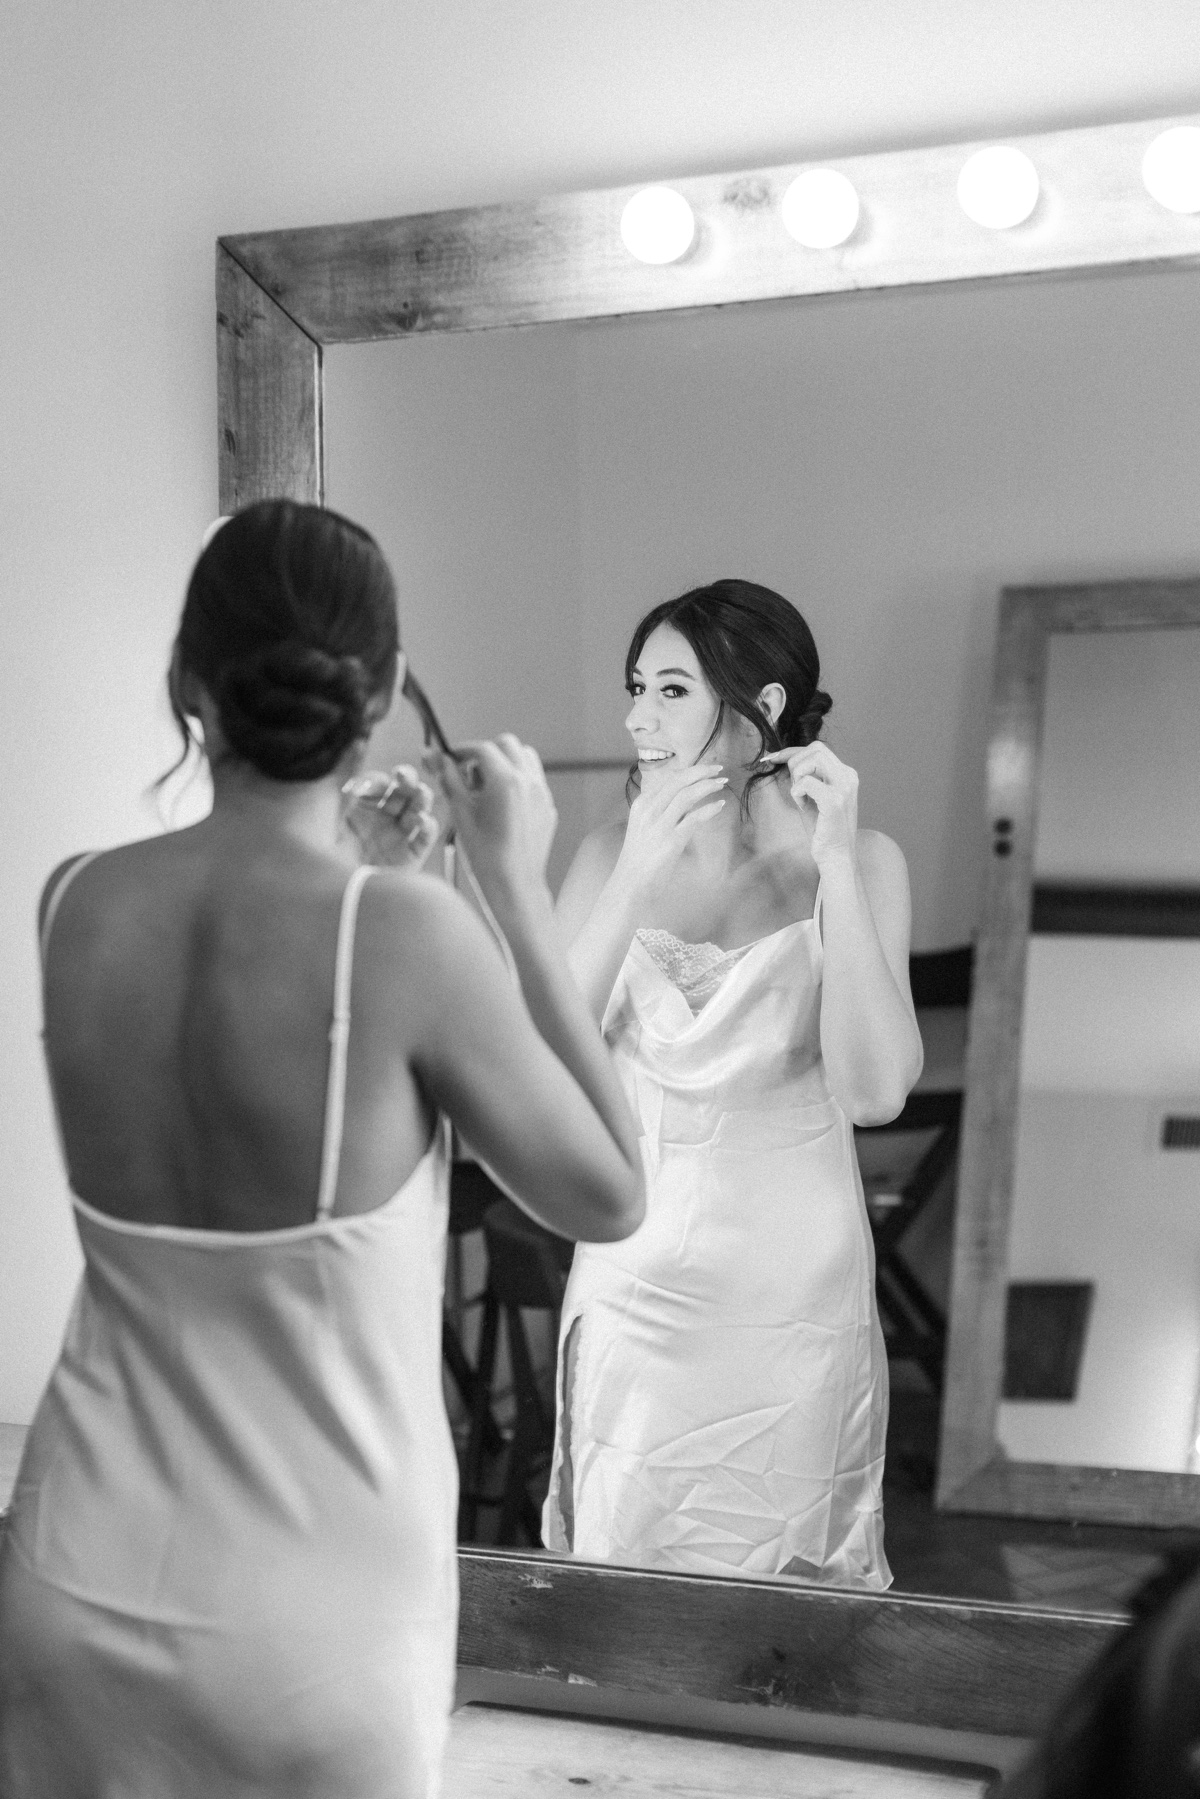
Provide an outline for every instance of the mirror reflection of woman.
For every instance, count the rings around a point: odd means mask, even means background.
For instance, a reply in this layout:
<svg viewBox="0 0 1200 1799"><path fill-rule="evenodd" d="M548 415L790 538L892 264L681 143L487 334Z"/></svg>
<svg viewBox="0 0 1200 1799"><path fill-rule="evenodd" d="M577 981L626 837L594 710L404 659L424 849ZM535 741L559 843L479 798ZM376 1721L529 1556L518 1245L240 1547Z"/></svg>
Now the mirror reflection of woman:
<svg viewBox="0 0 1200 1799"><path fill-rule="evenodd" d="M630 730L639 758L628 821L595 832L583 842L559 895L557 911L572 968L613 1051L641 1125L648 1202L644 1224L623 1243L577 1248L563 1308L557 1438L542 1532L548 1547L590 1558L687 1571L775 1575L879 1589L891 1582L883 1548L881 1489L887 1409L887 1363L874 1300L874 1256L851 1128L896 1117L923 1064L908 980L910 905L905 858L889 837L857 827L857 775L818 736L831 699L820 688L817 649L801 614L774 591L726 579L654 608L635 630L626 663Z"/></svg>
<svg viewBox="0 0 1200 1799"><path fill-rule="evenodd" d="M28 1436L0 1553L0 1791L17 1799L109 1794L426 1799L437 1791L456 1661L456 1470L441 1388L441 1299L447 1206L443 1119L449 1117L534 1217L566 1236L627 1235L643 1213L635 1124L557 943L544 873L556 816L536 752L509 736L471 747L480 781L467 788L456 766L435 769L522 984L518 994L485 928L447 884L416 873L433 837L416 777L347 786L404 670L391 573L368 533L320 508L265 500L223 524L201 555L189 585L172 671L172 696L187 743L198 719L213 783L213 810L199 824L65 863L48 881L41 910L47 1054L86 1269L60 1356Z"/></svg>

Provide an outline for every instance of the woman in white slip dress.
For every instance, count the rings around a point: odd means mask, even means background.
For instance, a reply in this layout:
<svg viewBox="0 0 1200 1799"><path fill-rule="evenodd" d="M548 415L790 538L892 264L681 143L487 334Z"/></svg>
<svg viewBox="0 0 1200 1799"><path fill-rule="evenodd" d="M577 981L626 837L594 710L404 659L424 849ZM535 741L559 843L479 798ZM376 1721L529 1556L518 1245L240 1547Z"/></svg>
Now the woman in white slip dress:
<svg viewBox="0 0 1200 1799"><path fill-rule="evenodd" d="M682 1571L788 1576L877 1589L891 1581L883 1551L881 1488L887 1409L887 1364L875 1306L873 1252L851 1126L895 1117L921 1068L922 1051L908 984L909 900L904 856L886 836L856 828L857 775L816 739L828 704L809 627L786 599L755 584L727 579L656 607L636 629L625 667L640 789L627 820L585 840L557 901L572 967L589 997L640 1120L648 1197L645 1223L623 1243L577 1248L562 1311L557 1439L542 1532L548 1546L586 1557Z"/></svg>
<svg viewBox="0 0 1200 1799"><path fill-rule="evenodd" d="M536 755L512 738L472 746L473 786L455 766L437 769L460 837L512 950L526 1005L479 921L446 885L416 872L434 834L415 775L380 806L342 797L401 671L393 582L375 542L337 515L281 501L250 506L215 533L192 574L171 675L178 714L200 718L215 796L202 824L75 862L51 880L42 905L46 1046L85 1268L61 1355L30 1431L0 1552L0 1792L10 1799L429 1799L438 1792L456 1639L455 1463L440 1391L441 1292L447 1204L443 1112L531 1214L566 1234L606 1240L629 1232L642 1216L636 1133L611 1066L555 942L544 869L555 817ZM361 840L392 867L359 866Z"/></svg>

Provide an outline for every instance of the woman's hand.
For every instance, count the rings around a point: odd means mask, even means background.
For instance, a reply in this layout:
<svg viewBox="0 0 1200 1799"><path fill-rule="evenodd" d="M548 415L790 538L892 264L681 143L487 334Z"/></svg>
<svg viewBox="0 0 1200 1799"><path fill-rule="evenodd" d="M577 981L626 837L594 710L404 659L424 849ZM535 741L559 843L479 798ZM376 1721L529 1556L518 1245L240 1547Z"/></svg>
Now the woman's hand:
<svg viewBox="0 0 1200 1799"><path fill-rule="evenodd" d="M761 761L774 764L787 763L791 796L811 830L811 851L819 867L827 858L845 854L854 862L857 849L857 798L859 779L857 772L839 760L826 744L818 741L805 746L788 748L766 754Z"/></svg>
<svg viewBox="0 0 1200 1799"><path fill-rule="evenodd" d="M728 783L719 763L705 762L656 777L651 788L643 788L631 805L623 844L613 877L641 901L655 896L674 871L684 849L699 825L722 809L726 797L720 790Z"/></svg>
<svg viewBox="0 0 1200 1799"><path fill-rule="evenodd" d="M432 811L434 792L410 765L397 765L389 774L373 770L346 783L343 789L349 800L345 822L359 844L364 862L372 865L420 870L441 831Z"/></svg>
<svg viewBox="0 0 1200 1799"><path fill-rule="evenodd" d="M454 828L489 903L500 904L536 893L546 895L545 872L558 820L555 805L537 751L510 733L501 733L496 740L462 745L462 750L470 754L467 768L434 750L426 751L423 766L439 784L449 807Z"/></svg>

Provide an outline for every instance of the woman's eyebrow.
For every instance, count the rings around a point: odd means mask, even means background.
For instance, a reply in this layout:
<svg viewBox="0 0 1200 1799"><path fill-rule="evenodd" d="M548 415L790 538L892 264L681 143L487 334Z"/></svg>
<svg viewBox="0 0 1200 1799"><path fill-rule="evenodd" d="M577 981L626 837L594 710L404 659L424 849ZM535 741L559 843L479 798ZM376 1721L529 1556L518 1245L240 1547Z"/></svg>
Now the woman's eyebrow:
<svg viewBox="0 0 1200 1799"><path fill-rule="evenodd" d="M680 675L687 679L696 679L695 673L687 669L676 667L668 667L655 670L656 678L668 675ZM640 677L642 672L635 666L631 674Z"/></svg>

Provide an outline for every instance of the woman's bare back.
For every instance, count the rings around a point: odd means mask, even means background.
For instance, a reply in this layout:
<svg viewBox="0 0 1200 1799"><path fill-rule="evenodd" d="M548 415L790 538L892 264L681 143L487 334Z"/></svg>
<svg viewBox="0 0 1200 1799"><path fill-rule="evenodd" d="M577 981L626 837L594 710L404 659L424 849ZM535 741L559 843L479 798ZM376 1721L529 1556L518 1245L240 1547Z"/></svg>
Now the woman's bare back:
<svg viewBox="0 0 1200 1799"><path fill-rule="evenodd" d="M47 957L46 1040L72 1186L80 1198L102 1211L133 1221L212 1229L270 1230L312 1221L319 1185L339 911L354 862L277 840L258 845L201 826L115 850L84 867L66 891L52 928ZM386 872L373 877L362 900L352 986L345 1131L334 1211L365 1212L384 1202L412 1172L428 1145L435 1112L409 1065L402 1022L407 957L373 929L373 883L384 881L393 913L397 891L422 878Z"/></svg>

